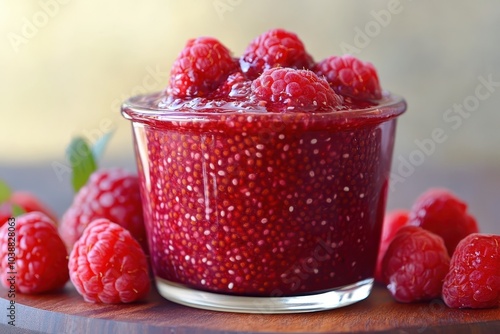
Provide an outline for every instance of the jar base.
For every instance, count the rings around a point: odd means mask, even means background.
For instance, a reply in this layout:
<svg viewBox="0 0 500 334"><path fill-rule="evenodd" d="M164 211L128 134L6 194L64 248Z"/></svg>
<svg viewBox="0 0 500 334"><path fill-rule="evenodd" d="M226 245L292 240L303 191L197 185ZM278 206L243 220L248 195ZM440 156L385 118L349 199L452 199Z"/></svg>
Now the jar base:
<svg viewBox="0 0 500 334"><path fill-rule="evenodd" d="M246 313L272 314L287 313L299 313L321 311L343 307L360 301L368 297L373 287L373 278L367 279L355 283L319 293L308 295L281 297L259 297L226 295L192 289L180 284L176 283L157 277L155 277L157 288L161 296L173 302L191 307L215 311Z"/></svg>

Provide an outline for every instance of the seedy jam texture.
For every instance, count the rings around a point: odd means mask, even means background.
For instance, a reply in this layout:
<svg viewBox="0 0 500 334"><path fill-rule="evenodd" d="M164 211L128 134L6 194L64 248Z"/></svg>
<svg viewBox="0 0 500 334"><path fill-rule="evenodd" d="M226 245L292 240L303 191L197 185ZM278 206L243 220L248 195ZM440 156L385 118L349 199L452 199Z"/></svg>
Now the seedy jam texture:
<svg viewBox="0 0 500 334"><path fill-rule="evenodd" d="M403 109L384 117L384 107L374 110L371 116L347 116L336 112L326 114L238 112L187 113L163 112L154 107L137 110L132 104L123 108L124 116L132 120L151 259L156 276L196 289L227 294L254 296L289 296L324 291L373 277L385 206L396 119Z"/></svg>

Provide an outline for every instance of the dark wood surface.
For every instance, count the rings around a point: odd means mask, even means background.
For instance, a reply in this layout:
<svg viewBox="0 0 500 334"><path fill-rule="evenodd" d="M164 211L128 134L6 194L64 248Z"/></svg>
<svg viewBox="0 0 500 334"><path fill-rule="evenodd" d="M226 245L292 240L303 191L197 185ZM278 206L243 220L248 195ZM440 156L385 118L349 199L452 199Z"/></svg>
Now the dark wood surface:
<svg viewBox="0 0 500 334"><path fill-rule="evenodd" d="M175 304L164 299L153 289L146 301L139 303L124 305L107 305L87 303L81 298L69 282L65 289L60 292L34 296L17 294L16 299L16 329L21 333L131 333L213 333L254 332L279 333L284 332L304 333L345 332L371 332L376 331L400 333L491 333L500 332L500 309L472 310L448 309L440 299L425 303L403 304L395 302L384 287L376 286L369 298L356 304L335 310L312 313L277 315L244 314L215 312L190 308ZM8 304L6 290L0 290L2 317L0 332L9 332L13 327L6 325L5 310Z"/></svg>

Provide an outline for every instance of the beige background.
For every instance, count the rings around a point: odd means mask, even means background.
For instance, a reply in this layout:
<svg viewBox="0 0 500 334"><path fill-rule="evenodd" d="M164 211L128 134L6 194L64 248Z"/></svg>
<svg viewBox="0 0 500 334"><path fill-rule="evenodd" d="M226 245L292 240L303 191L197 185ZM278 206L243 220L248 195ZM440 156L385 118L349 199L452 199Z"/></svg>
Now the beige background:
<svg viewBox="0 0 500 334"><path fill-rule="evenodd" d="M500 2L493 0L470 1L464 0L433 1L399 0L362 1L238 0L151 0L143 2L128 0L89 1L75 0L49 0L27 1L3 0L0 6L0 171L15 170L20 166L39 166L49 171L54 161L64 163L64 150L73 135L84 134L93 140L113 126L117 130L107 153L107 161L130 165L133 160L129 123L119 116L119 105L127 96L161 89L166 85L170 66L187 39L203 35L216 36L237 55L241 54L248 42L262 32L274 27L282 27L297 32L316 61L329 55L344 53L348 45L358 48L349 50L361 59L370 61L377 67L383 88L405 96L410 110L400 118L393 170L397 171L409 160L413 169L399 186L421 171L437 166L443 170L469 170L485 168L500 175L499 131L500 117ZM447 109L468 102L471 112L464 117ZM441 144L432 139L432 132L441 130ZM415 143L433 141L425 152ZM499 83L488 88L480 87L482 80ZM473 97L479 92L481 99Z"/></svg>

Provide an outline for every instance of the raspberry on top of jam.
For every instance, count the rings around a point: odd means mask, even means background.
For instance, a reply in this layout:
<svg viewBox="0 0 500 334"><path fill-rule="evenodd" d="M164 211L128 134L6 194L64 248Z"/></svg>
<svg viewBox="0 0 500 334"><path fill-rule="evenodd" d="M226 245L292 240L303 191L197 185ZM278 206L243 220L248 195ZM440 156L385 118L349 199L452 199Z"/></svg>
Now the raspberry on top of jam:
<svg viewBox="0 0 500 334"><path fill-rule="evenodd" d="M235 59L227 47L213 37L202 37L189 40L174 62L171 71L169 84L157 106L161 108L175 109L194 108L201 111L214 110L220 108L284 113L299 112L312 112L316 113L369 108L377 105L382 98L382 92L376 70L372 64L358 59L351 55L331 56L317 63L313 59L307 52L301 40L293 33L280 29L272 29L260 35L249 44L241 57Z"/></svg>

